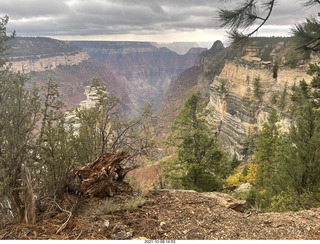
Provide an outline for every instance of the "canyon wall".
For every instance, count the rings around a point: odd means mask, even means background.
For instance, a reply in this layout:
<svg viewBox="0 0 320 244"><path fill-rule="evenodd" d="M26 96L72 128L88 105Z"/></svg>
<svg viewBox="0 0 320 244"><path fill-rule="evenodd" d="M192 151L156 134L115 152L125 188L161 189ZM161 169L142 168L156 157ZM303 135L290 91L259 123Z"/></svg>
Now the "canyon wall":
<svg viewBox="0 0 320 244"><path fill-rule="evenodd" d="M231 60L227 60L221 73L215 77L210 86L209 101L207 108L210 112L208 118L208 124L212 125L224 149L231 155L235 153L242 159L247 152L250 136L257 132L262 128L262 124L267 121L271 109L276 109L281 116L280 124L283 131L288 131L294 120L290 112L290 101L291 87L295 84L299 85L299 81L304 80L309 83L312 77L306 74L308 67L308 63L318 61L315 56L306 62L302 62L294 68L289 67L280 62L277 70L274 69L275 61L263 61L248 49L247 55L242 57L238 57Z"/></svg>
<svg viewBox="0 0 320 244"><path fill-rule="evenodd" d="M77 65L84 61L89 59L89 55L85 52L84 51L70 55L60 54L58 56L42 58L43 57L39 57L36 59L29 59L26 57L20 58L22 57L16 58L12 57L11 60L12 65L11 69L15 72L19 72L18 71L26 73L35 72L39 72L56 69L57 67L62 66L68 66Z"/></svg>

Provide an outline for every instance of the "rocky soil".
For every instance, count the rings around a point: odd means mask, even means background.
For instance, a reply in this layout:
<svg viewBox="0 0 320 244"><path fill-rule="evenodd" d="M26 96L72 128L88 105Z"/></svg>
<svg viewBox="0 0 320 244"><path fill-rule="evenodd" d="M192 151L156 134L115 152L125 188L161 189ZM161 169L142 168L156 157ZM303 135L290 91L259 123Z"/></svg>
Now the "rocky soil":
<svg viewBox="0 0 320 244"><path fill-rule="evenodd" d="M50 214L46 213L35 225L8 223L0 232L0 239L119 239L126 239L145 240L149 239L190 240L198 239L203 240L218 239L222 240L237 239L280 239L320 239L320 209L314 209L298 212L272 213L262 213L258 211L250 210L239 212L231 209L229 205L211 193L198 193L191 191L160 190L162 191L149 191L145 198L145 203L138 208L130 210L126 204L133 195L123 194L112 198L118 207L111 213L102 213L101 206L102 200L97 198L85 199L80 199L70 218L68 212L55 211ZM76 196L69 195L65 198L70 202L75 202Z"/></svg>

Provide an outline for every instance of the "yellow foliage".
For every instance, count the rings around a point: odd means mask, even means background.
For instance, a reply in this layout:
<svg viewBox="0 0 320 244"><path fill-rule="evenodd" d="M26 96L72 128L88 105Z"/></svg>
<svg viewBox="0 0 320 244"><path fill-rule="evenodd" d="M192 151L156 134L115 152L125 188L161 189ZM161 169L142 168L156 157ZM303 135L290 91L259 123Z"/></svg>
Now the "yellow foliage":
<svg viewBox="0 0 320 244"><path fill-rule="evenodd" d="M244 184L244 176L242 174L241 170L237 169L234 169L231 174L227 177L226 181L227 185L227 187L237 187L241 185L243 182Z"/></svg>
<svg viewBox="0 0 320 244"><path fill-rule="evenodd" d="M256 174L257 168L257 164L252 162L248 164L248 168L247 175L245 176L243 175L241 170L239 169L234 169L228 177L226 178L224 187L228 188L229 187L237 187L246 182L251 183L255 181Z"/></svg>
<svg viewBox="0 0 320 244"><path fill-rule="evenodd" d="M267 191L264 189L263 189L259 191L259 194L262 195Z"/></svg>
<svg viewBox="0 0 320 244"><path fill-rule="evenodd" d="M248 168L248 173L246 177L245 176L245 181L250 183L255 181L256 174L257 170L257 164L255 163L249 163Z"/></svg>
<svg viewBox="0 0 320 244"><path fill-rule="evenodd" d="M320 108L312 108L313 112L316 113L320 111Z"/></svg>

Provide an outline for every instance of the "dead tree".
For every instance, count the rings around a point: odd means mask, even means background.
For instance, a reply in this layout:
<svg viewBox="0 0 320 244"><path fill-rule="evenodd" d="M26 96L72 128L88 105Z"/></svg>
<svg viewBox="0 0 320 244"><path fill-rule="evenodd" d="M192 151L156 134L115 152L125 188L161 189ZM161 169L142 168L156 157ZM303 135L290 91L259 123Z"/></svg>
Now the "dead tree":
<svg viewBox="0 0 320 244"><path fill-rule="evenodd" d="M129 154L121 151L109 153L104 154L99 157L94 161L83 166L72 170L67 176L66 187L69 192L79 194L85 197L101 197L112 196L123 190L127 190L130 188L127 183L123 182L124 178L128 172L138 167L138 165L127 165L127 159L129 158Z"/></svg>

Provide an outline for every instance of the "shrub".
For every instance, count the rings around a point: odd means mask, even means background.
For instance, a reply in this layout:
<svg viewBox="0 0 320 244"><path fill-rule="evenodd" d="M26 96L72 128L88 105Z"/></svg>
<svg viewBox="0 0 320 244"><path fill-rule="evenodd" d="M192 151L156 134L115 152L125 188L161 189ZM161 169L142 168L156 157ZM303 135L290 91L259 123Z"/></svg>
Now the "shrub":
<svg viewBox="0 0 320 244"><path fill-rule="evenodd" d="M278 77L278 73L279 65L277 61L274 63L273 70L273 78L277 79L276 78Z"/></svg>
<svg viewBox="0 0 320 244"><path fill-rule="evenodd" d="M100 213L104 214L113 213L116 209L117 211L118 206L119 205L115 204L113 200L108 198L107 199L103 201L100 205L97 210L100 215Z"/></svg>
<svg viewBox="0 0 320 244"><path fill-rule="evenodd" d="M275 196L271 199L271 211L275 211L279 212L286 211L299 211L305 209L309 209L313 207L319 207L320 205L320 194L318 193L306 191L300 195L291 188L287 188L289 189L287 191L283 191L279 194Z"/></svg>
<svg viewBox="0 0 320 244"><path fill-rule="evenodd" d="M133 210L136 209L141 206L145 203L145 198L142 196L140 195L136 197L131 199L127 202L127 207L129 210Z"/></svg>

